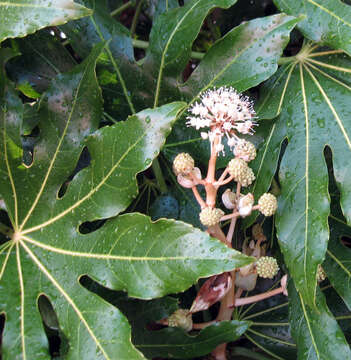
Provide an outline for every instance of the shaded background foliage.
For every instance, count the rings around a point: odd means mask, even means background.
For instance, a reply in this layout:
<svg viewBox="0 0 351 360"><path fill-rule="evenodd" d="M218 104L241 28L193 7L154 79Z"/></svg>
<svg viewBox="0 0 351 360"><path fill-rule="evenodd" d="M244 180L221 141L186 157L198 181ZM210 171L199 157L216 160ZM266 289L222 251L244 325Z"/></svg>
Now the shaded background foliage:
<svg viewBox="0 0 351 360"><path fill-rule="evenodd" d="M198 264L193 260L172 269L173 279L150 277L144 287L128 276L128 270L95 262L88 266L77 261L42 258L57 276L57 265L69 264L73 278L80 281L79 288L70 288L75 303L91 294L91 310L99 310L113 333L113 320L123 327L123 339L110 347L103 345L95 358L105 358L110 350L112 358L172 357L177 358L193 358L203 356L221 342L233 342L230 355L251 359L330 359L349 358L351 293L349 287L351 277L350 258L350 171L349 160L351 123L350 60L351 10L347 1L332 0L238 1L233 0L153 1L104 1L84 0L73 10L63 10L55 21L48 22L46 12L39 13L33 24L23 20L28 14L17 9L10 9L9 23L1 26L1 65L2 120L5 124L9 107L18 119L16 134L10 136L23 151L24 163L31 164L35 147L40 147L50 107L46 105L47 99L73 88L73 76L81 77L83 67L90 68L84 95L93 91L97 94L87 107L78 95L81 111L94 116L89 133L95 134L86 141L87 131L74 154L76 159L65 170L55 185L67 203L74 200L91 174L99 174L113 156L120 158L120 143L114 148L114 141L124 136L123 124L127 117L133 133L145 125L148 115L160 128L149 127L146 140L127 163L132 167L130 175L118 168L115 176L127 176L132 188L125 199L117 194L121 183L112 183L118 190L112 200L109 192L97 194L97 204L85 207L66 222L56 224L48 235L36 235L43 244L79 252L91 251L82 245L54 241L54 235L79 223L81 230L69 239L101 240L98 253L108 253L115 239L107 240L117 226L127 226L128 218L142 226L150 221L134 212L150 215L152 219L166 218L184 221L201 229L197 214L199 209L190 192L180 187L172 173L172 160L179 151L190 152L203 172L208 159L208 144L200 140L198 133L185 126L185 107L195 101L201 91L214 86L232 86L254 98L260 124L252 140L259 150L253 166L258 179L250 190L256 197L269 189L279 196L279 212L274 220L266 220L263 225L271 253L279 259L282 270L290 275L289 298L281 296L235 310L233 321L211 326L198 334L189 335L179 329L155 329L150 324L167 316L179 307L189 307L199 284L183 292L157 299L150 299L187 289L201 277L224 271L248 260L229 252L217 257L213 255L211 239L205 238L204 255ZM62 314L73 304L58 300L63 296L49 289L52 284L46 278L38 305L41 314L36 312L35 298L41 289L31 288L30 327L42 328L46 333L28 330L27 336L39 345L31 350L40 358L56 357L75 358L86 355L82 349L72 349L80 335ZM8 316L9 310L20 317L23 306L18 295L21 284L9 286L17 272L12 269L4 280L7 288L15 287L11 294L0 293L4 332L3 358L25 356L22 345L11 340L21 325ZM198 231L171 221L164 225L177 228L169 242L181 244L169 256L189 256L192 248L188 241L179 238L178 230L193 236L193 251L197 250ZM2 243L7 246L6 229L11 227L11 192L1 177L1 197L6 203L0 213ZM238 244L251 235L250 225L263 219L252 216L242 222L234 242ZM329 278L319 287L316 283L317 264L322 264ZM196 273L178 286L177 275L190 268ZM278 284L262 279L255 291L270 289ZM46 211L33 214L33 227L45 221ZM211 311L197 316L196 321L206 321L216 314L216 305ZM128 245L122 245L115 254L132 255ZM128 291L134 296L148 300L136 300L110 288ZM228 150L217 166L223 167L231 156ZM63 111L51 121L66 121L67 113ZM83 122L78 109L77 114L73 132ZM108 342L110 334L100 334L97 326L97 338ZM157 130L161 142L150 147ZM33 264L24 263L34 280ZM117 281L112 272L122 273L122 281ZM162 117L169 117L164 129L160 124ZM90 310L87 303L81 302L82 312ZM87 319L93 328L99 319ZM15 254L8 257L17 268ZM215 255L224 250L216 243ZM128 133L126 148L134 136ZM8 261L5 251L2 255L2 264ZM207 258L213 258L211 265L204 265ZM0 5L0 15L9 10ZM150 149L147 156L139 156L146 149ZM17 186L25 194L25 184ZM36 198L37 192L32 189L30 196ZM24 201L23 212L31 203ZM54 139L55 134L49 133L47 140ZM27 28L12 26L23 23ZM114 312L108 320L107 311ZM131 215L115 216L124 212Z"/></svg>

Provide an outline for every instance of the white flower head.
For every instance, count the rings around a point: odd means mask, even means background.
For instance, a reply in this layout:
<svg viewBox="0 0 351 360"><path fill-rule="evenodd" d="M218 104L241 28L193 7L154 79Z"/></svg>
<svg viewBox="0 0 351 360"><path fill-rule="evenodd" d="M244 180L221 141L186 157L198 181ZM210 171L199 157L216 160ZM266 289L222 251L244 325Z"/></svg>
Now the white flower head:
<svg viewBox="0 0 351 360"><path fill-rule="evenodd" d="M187 117L187 125L194 127L198 130L204 128L208 128L207 134L212 146L215 140L218 142L214 148L217 152L223 152L222 139L225 135L228 145L232 150L239 140L238 133L245 134L254 134L253 128L258 124L254 120L256 116L252 103L247 96L241 94L231 87L221 87L221 88L206 91L201 97L201 101L194 104L190 109L191 116ZM205 138L203 131L201 136Z"/></svg>

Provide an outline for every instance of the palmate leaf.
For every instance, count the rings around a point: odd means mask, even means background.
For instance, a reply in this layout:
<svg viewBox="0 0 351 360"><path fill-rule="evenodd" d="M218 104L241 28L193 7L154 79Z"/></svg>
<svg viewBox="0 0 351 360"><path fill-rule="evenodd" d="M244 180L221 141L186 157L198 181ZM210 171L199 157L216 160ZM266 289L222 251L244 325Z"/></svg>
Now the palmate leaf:
<svg viewBox="0 0 351 360"><path fill-rule="evenodd" d="M303 14L306 18L297 25L306 37L312 40L329 46L338 49L342 49L351 55L351 45L350 41L351 31L351 7L339 0L273 0L280 10L290 15L298 16Z"/></svg>
<svg viewBox="0 0 351 360"><path fill-rule="evenodd" d="M297 344L298 358L312 360L328 360L344 358L347 359L351 357L351 351L343 333L333 315L327 307L324 295L319 288L316 295L316 302L317 308L312 308L307 305L300 294L296 290L292 281L290 281L288 289L290 298L289 311L289 316L292 332Z"/></svg>
<svg viewBox="0 0 351 360"><path fill-rule="evenodd" d="M277 162L281 140L287 137L289 142L282 160L279 174L281 187L280 202L276 221L280 245L287 265L298 290L307 304L314 306L316 286L316 267L324 261L329 236L328 227L329 202L327 169L323 156L324 146L329 145L333 152L333 163L335 178L341 193L341 205L347 221L351 221L350 194L350 170L347 159L351 149L350 133L351 129L350 118L350 103L351 95L349 83L349 59L344 55L339 55L337 50L327 51L317 51L315 46L307 45L293 62L282 67L264 86L261 103L256 107L260 118L273 118L281 114L270 128L268 138L262 150L263 154L257 165L260 170L257 182L264 182L257 189L263 190L268 187L274 171L270 161Z"/></svg>
<svg viewBox="0 0 351 360"><path fill-rule="evenodd" d="M46 295L56 311L61 330L69 341L68 359L138 359L143 357L131 344L129 324L120 312L96 295L90 293L79 284L79 278L85 274L107 286L126 291L132 296L146 299L184 290L201 277L223 272L250 263L252 259L226 247L206 234L184 223L163 219L153 224L148 217L140 214L126 214L110 220L100 229L85 235L79 232L79 225L87 221L115 216L126 208L137 193L136 174L146 169L157 155L179 111L184 107L184 103L174 103L152 110L145 110L114 126L100 129L89 136L98 126L102 111L102 101L94 70L96 61L103 50L104 43L94 48L88 58L69 73L57 77L40 102L38 126L40 133L33 151L33 162L27 167L22 163L21 126L23 106L9 82L3 84L4 95L1 106L0 179L0 196L4 201L14 230L10 240L0 248L0 310L6 315L2 347L3 359L49 359L48 346L37 305L38 295ZM61 186L73 172L84 146L92 157L89 166L77 173L67 187ZM8 58L6 54L0 58Z"/></svg>
<svg viewBox="0 0 351 360"><path fill-rule="evenodd" d="M8 0L4 2L0 2L0 17L1 21L0 26L0 42L7 38L22 37L34 32L44 27L63 24L71 20L90 15L93 12L89 9L76 3L72 0L41 0L37 1L31 0Z"/></svg>

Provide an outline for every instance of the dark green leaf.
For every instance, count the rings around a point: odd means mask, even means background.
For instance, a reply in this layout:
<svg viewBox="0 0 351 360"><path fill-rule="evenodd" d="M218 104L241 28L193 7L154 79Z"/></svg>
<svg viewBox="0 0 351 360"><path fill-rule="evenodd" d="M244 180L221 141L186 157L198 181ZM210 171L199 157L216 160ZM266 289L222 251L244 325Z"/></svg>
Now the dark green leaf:
<svg viewBox="0 0 351 360"><path fill-rule="evenodd" d="M264 148L264 152L260 158L258 167L262 170L257 179L258 184L262 183L260 192L264 190L276 169L271 165L277 163L280 143L286 136L289 142L281 163L280 174L281 195L276 224L281 248L287 265L298 289L307 304L312 307L315 295L317 266L323 262L328 242L328 216L329 212L328 175L323 155L324 146L329 145L333 152L333 162L335 178L341 193L341 206L347 219L351 221L350 195L350 177L346 154L350 153L351 145L349 134L351 130L350 120L351 110L350 106L349 65L349 59L345 56L329 54L323 51L311 53L312 45L307 45L291 64L285 65L265 86L258 109L258 115L262 118L272 118L280 114L273 126Z"/></svg>
<svg viewBox="0 0 351 360"><path fill-rule="evenodd" d="M70 71L76 63L66 49L58 39L50 34L46 29L29 36L24 39L15 39L14 43L22 55L8 62L6 68L10 79L16 83L16 87L23 92L23 86L31 85L36 92L41 93L47 90L52 80L57 74Z"/></svg>
<svg viewBox="0 0 351 360"><path fill-rule="evenodd" d="M200 93L211 87L230 86L234 87L237 91L242 92L252 87L257 85L268 78L277 71L277 61L281 55L284 48L289 40L289 35L291 31L300 19L282 14L278 14L272 16L256 19L242 24L235 28L214 44L207 53L184 86L183 91L190 94L194 97L192 103Z"/></svg>
<svg viewBox="0 0 351 360"><path fill-rule="evenodd" d="M40 102L38 127L41 133L36 140L31 166L24 166L22 162L21 126L23 115L23 106L13 89L11 83L5 84L5 95L1 107L1 168L0 197L4 199L14 232L0 250L1 264L0 277L1 281L0 296L1 309L6 315L2 349L3 358L49 359L48 347L37 305L37 297L43 294L48 298L56 312L61 331L69 341L68 359L85 359L94 354L94 359L138 359L143 357L131 344L129 325L121 313L96 295L88 293L79 283L79 278L85 274L108 286L128 291L131 296L149 298L184 290L203 276L208 276L248 264L253 260L237 252L189 225L171 220L163 220L153 223L146 216L139 214L127 214L111 220L97 230L85 235L79 232L79 226L84 222L114 216L126 208L137 193L136 174L148 168L157 155L179 111L184 107L184 103L172 103L156 109L143 111L124 122L92 132L97 128L102 112L102 101L94 70L96 61L103 50L104 44L94 47L88 58L69 73L58 76ZM91 157L90 165L75 175L63 192L62 184L69 180L85 145Z"/></svg>
<svg viewBox="0 0 351 360"><path fill-rule="evenodd" d="M289 292L290 304L289 308L290 312L290 320L292 328L292 334L296 340L299 359L337 360L341 358L346 359L351 358L351 351L342 332L333 316L327 306L325 300L323 293L318 289L316 296L316 308L312 309L306 304L301 295L296 290L292 281L289 282Z"/></svg>
<svg viewBox="0 0 351 360"><path fill-rule="evenodd" d="M135 346L143 352L147 357L162 357L187 359L197 357L208 354L219 344L236 340L246 331L251 322L233 320L231 321L224 321L211 325L200 331L198 335L187 334L184 330L177 328L167 328L159 331L149 332L139 339L135 338Z"/></svg>
<svg viewBox="0 0 351 360"><path fill-rule="evenodd" d="M36 1L9 0L9 1L0 3L0 17L1 21L0 26L0 42L7 38L22 37L48 26L63 24L71 20L80 18L91 14L91 10L77 4L72 0L44 0Z"/></svg>
<svg viewBox="0 0 351 360"><path fill-rule="evenodd" d="M169 81L174 82L173 78L178 76L190 59L191 46L197 36L203 21L209 10L215 7L220 7L227 8L235 3L237 0L195 0L188 3L184 6L170 11L160 16L153 25L150 37L150 45L148 49L144 64L144 69L152 74L156 81L152 91L155 95L154 100L154 106L157 106L160 101L160 97L164 98L162 102L168 102L167 95L162 95L164 82Z"/></svg>
<svg viewBox="0 0 351 360"><path fill-rule="evenodd" d="M346 235L347 236L351 236L351 230L349 226L336 218L331 217L329 218L330 230L330 241L329 241L326 259L323 264L323 268L327 275L330 282L339 295L343 300L350 311L351 309L351 291L350 287L351 275L351 249L341 244L341 237Z"/></svg>
<svg viewBox="0 0 351 360"><path fill-rule="evenodd" d="M322 43L337 49L342 49L351 54L351 44L349 40L351 36L351 7L338 0L274 0L275 3L281 11L294 16L304 15L305 19L298 24L298 27L306 37L314 41Z"/></svg>

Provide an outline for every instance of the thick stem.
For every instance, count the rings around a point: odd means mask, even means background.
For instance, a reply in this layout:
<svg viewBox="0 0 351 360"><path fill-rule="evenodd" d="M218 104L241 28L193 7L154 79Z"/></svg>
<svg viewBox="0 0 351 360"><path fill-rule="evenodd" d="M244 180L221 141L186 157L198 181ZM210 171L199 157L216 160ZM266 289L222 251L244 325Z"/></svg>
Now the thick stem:
<svg viewBox="0 0 351 360"><path fill-rule="evenodd" d="M215 181L215 174L216 166L217 154L216 147L219 143L220 139L217 135L211 145L211 156L209 162L208 170L206 180L207 183L213 184Z"/></svg>
<svg viewBox="0 0 351 360"><path fill-rule="evenodd" d="M231 319L234 308L230 306L232 302L232 297L234 293L233 291L229 291L226 296L222 299L219 312L217 316L216 321L230 320ZM217 360L226 360L226 352L227 342L216 347L212 352L212 356Z"/></svg>

